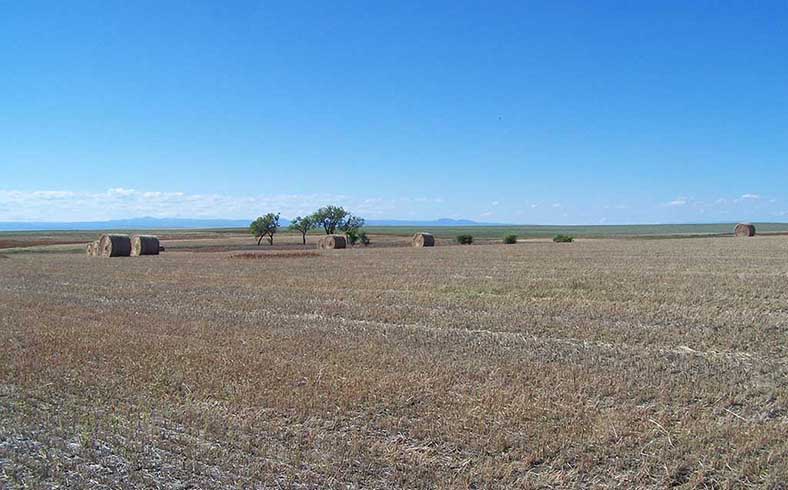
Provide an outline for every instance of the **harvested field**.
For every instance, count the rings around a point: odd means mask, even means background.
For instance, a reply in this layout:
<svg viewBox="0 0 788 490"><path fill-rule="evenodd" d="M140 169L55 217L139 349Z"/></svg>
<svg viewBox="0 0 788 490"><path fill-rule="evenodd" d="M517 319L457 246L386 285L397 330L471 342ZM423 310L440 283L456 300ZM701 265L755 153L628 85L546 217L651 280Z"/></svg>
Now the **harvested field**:
<svg viewBox="0 0 788 490"><path fill-rule="evenodd" d="M80 244L84 243L78 239L31 239L27 240L9 239L0 239L0 249L19 248L41 246L64 244Z"/></svg>
<svg viewBox="0 0 788 490"><path fill-rule="evenodd" d="M306 256L275 251L278 260L228 260L228 254L178 251L148 260L95 260L80 254L13 254L0 265L0 486L219 488L634 488L783 488L788 472L788 236L758 236L744 241L732 237L653 240L582 240L568 247L545 242L479 246L439 246L427 254L407 247L358 248Z"/></svg>
<svg viewBox="0 0 788 490"><path fill-rule="evenodd" d="M232 255L231 258L244 259L273 259L282 258L305 257L320 257L319 253L315 251L282 251L280 252L250 252Z"/></svg>

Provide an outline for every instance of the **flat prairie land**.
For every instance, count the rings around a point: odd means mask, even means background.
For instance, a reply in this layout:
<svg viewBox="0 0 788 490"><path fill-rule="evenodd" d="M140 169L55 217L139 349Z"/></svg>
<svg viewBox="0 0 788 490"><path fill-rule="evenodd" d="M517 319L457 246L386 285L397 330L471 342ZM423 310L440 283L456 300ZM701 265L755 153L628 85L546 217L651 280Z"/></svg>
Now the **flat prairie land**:
<svg viewBox="0 0 788 490"><path fill-rule="evenodd" d="M387 247L324 251L289 246L282 250L227 251L225 237L195 249L167 242L162 256L107 259L72 253L13 253L0 260L0 486L84 488L534 488L785 488L788 477L788 236L761 236L749 239L721 237L654 240L581 240L567 245L545 242L424 248Z"/></svg>

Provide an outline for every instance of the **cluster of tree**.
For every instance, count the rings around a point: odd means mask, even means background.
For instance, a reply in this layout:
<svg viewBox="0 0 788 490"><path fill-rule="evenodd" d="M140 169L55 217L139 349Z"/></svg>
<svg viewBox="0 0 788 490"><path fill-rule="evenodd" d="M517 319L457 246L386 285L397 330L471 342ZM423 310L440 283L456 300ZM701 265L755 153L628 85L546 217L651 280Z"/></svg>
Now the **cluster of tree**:
<svg viewBox="0 0 788 490"><path fill-rule="evenodd" d="M344 233L352 245L360 241L366 245L370 242L362 229L365 223L364 219L353 215L341 207L330 205L321 208L307 216L298 216L292 220L288 228L291 231L301 233L302 241L306 245L306 237L309 232L315 229L323 229L327 235L334 234L338 231ZM259 246L265 237L272 245L274 236L279 230L279 213L269 213L258 218L250 224L250 232L257 238Z"/></svg>

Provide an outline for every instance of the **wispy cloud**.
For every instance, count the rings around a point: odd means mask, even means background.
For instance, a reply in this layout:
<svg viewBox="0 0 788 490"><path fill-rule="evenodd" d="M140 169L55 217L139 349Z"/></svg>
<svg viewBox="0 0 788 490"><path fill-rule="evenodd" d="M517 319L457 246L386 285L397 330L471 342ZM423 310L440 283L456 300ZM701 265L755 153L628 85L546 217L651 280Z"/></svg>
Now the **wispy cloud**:
<svg viewBox="0 0 788 490"><path fill-rule="evenodd" d="M687 198L678 198L664 204L665 206L674 207L678 207L687 205L689 201Z"/></svg>
<svg viewBox="0 0 788 490"><path fill-rule="evenodd" d="M277 211L287 218L306 214L321 206L328 204L342 205L354 212L369 218L380 218L405 214L444 202L441 198L423 197L407 197L392 199L375 198L337 194L279 194L252 196L238 196L218 194L194 194L172 191L145 191L120 187L115 187L101 192L43 191L0 190L0 221L79 221L113 219L147 216L160 218L171 217L210 218L249 218L268 211Z"/></svg>
<svg viewBox="0 0 788 490"><path fill-rule="evenodd" d="M761 201L761 197L759 194L749 193L745 193L738 198L733 200L734 203L749 202Z"/></svg>

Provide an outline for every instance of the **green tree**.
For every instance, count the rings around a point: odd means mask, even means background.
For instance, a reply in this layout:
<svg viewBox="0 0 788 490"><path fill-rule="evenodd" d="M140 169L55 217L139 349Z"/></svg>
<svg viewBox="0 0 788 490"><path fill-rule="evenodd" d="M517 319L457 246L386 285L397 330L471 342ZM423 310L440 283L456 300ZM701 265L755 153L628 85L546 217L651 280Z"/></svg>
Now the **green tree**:
<svg viewBox="0 0 788 490"><path fill-rule="evenodd" d="M259 217L250 224L250 231L257 239L258 246L262 243L263 238L267 237L270 245L273 245L274 234L278 231L279 225L279 213L275 214L273 213L269 213L264 216Z"/></svg>
<svg viewBox="0 0 788 490"><path fill-rule="evenodd" d="M353 215L348 213L339 225L339 229L346 234L352 233L358 235L359 230L363 227L365 223L364 219Z"/></svg>
<svg viewBox="0 0 788 490"><path fill-rule="evenodd" d="M304 216L306 217L297 216L291 223L288 228L292 231L299 231L302 235L302 240L303 244L306 244L306 236L308 232L316 227L316 224L312 216Z"/></svg>
<svg viewBox="0 0 788 490"><path fill-rule="evenodd" d="M341 207L330 205L318 209L311 217L315 224L315 226L322 227L327 235L334 234L338 228L342 225L349 213Z"/></svg>

